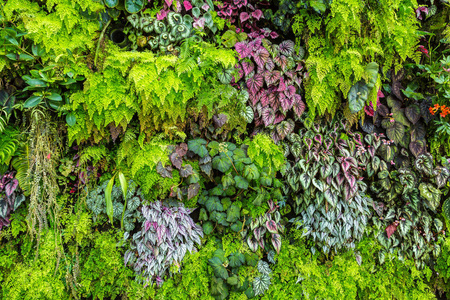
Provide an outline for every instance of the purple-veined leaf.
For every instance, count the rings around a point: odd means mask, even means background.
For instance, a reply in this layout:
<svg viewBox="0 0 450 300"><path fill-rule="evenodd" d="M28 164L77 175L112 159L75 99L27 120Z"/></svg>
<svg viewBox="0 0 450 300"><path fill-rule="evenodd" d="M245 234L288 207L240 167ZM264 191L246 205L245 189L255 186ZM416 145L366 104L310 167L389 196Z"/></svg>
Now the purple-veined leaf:
<svg viewBox="0 0 450 300"><path fill-rule="evenodd" d="M247 81L247 86L252 93L257 93L262 86L263 84L263 78L261 75L257 74L251 78L250 77Z"/></svg>
<svg viewBox="0 0 450 300"><path fill-rule="evenodd" d="M181 167L182 162L182 158L177 152L173 152L169 157L173 165L178 169L182 168Z"/></svg>
<svg viewBox="0 0 450 300"><path fill-rule="evenodd" d="M13 179L13 181L9 183L5 186L5 193L7 197L10 197L14 192L17 188L19 183L17 179Z"/></svg>
<svg viewBox="0 0 450 300"><path fill-rule="evenodd" d="M356 185L353 187L351 187L347 182L344 186L344 194L345 200L349 201L356 195L357 189L357 185Z"/></svg>
<svg viewBox="0 0 450 300"><path fill-rule="evenodd" d="M295 114L299 117L303 114L306 108L306 107L305 103L301 100L301 96L297 94L295 94L293 98L294 98L294 103L293 107Z"/></svg>
<svg viewBox="0 0 450 300"><path fill-rule="evenodd" d="M289 40L286 40L279 44L279 50L281 53L282 54L286 56L292 56L294 52L294 48L295 44L293 41Z"/></svg>
<svg viewBox="0 0 450 300"><path fill-rule="evenodd" d="M375 148L369 145L367 149L367 150L372 158L375 156Z"/></svg>
<svg viewBox="0 0 450 300"><path fill-rule="evenodd" d="M272 234L272 239L271 239L273 247L274 247L278 254L279 254L281 247L281 236L279 234L275 233Z"/></svg>
<svg viewBox="0 0 450 300"><path fill-rule="evenodd" d="M258 240L258 242L259 246L263 249L265 249L265 244L264 239L262 239Z"/></svg>
<svg viewBox="0 0 450 300"><path fill-rule="evenodd" d="M247 239L247 243L249 247L252 252L256 252L258 248L258 243L254 238L249 236Z"/></svg>
<svg viewBox="0 0 450 300"><path fill-rule="evenodd" d="M286 117L285 115L278 111L277 110L273 124L277 124L284 120Z"/></svg>
<svg viewBox="0 0 450 300"><path fill-rule="evenodd" d="M344 159L341 163L341 166L344 172L348 172L347 171L350 167L351 165L349 161L345 160Z"/></svg>
<svg viewBox="0 0 450 300"><path fill-rule="evenodd" d="M260 100L259 95L259 91L258 93L255 93L251 91L249 93L249 99L254 107L255 106L257 105L257 104ZM261 90L260 92L263 91L265 90Z"/></svg>
<svg viewBox="0 0 450 300"><path fill-rule="evenodd" d="M275 113L273 109L269 107L264 107L262 110L262 119L266 127L267 126L272 125L275 119Z"/></svg>
<svg viewBox="0 0 450 300"><path fill-rule="evenodd" d="M270 72L266 72L264 78L266 82L267 86L274 85L280 80L281 76L281 75L280 71L275 71L277 70Z"/></svg>
<svg viewBox="0 0 450 300"><path fill-rule="evenodd" d="M270 104L274 111L278 110L280 107L280 97L284 97L279 95L281 94L278 92L272 92L273 98L269 97L269 100L271 100Z"/></svg>
<svg viewBox="0 0 450 300"><path fill-rule="evenodd" d="M263 67L268 60L270 55L266 48L260 47L262 48L260 48L254 52L252 52L252 55L257 65Z"/></svg>
<svg viewBox="0 0 450 300"><path fill-rule="evenodd" d="M345 173L345 176L351 188L354 188L356 183L356 178L354 176L349 174L350 173Z"/></svg>
<svg viewBox="0 0 450 300"><path fill-rule="evenodd" d="M292 98L287 97L285 94L282 94L280 93L279 99L283 112L286 112L293 107L294 103L294 99Z"/></svg>
<svg viewBox="0 0 450 300"><path fill-rule="evenodd" d="M247 12L241 12L240 15L240 19L241 23L243 23L248 20L250 16L249 15Z"/></svg>
<svg viewBox="0 0 450 300"><path fill-rule="evenodd" d="M309 188L309 187L311 183L311 177L306 173L304 173L299 176L300 183L305 191L306 190Z"/></svg>
<svg viewBox="0 0 450 300"><path fill-rule="evenodd" d="M266 70L269 70L267 71L272 72L274 70L275 66L275 65L272 59L270 58L269 58L266 63L265 66Z"/></svg>
<svg viewBox="0 0 450 300"><path fill-rule="evenodd" d="M284 92L286 89L286 85L284 81L284 78L282 77L281 76L280 81L277 91L280 92Z"/></svg>
<svg viewBox="0 0 450 300"><path fill-rule="evenodd" d="M252 51L247 42L243 41L244 42L239 42L235 44L235 48L239 55L241 59L245 58L250 56Z"/></svg>
<svg viewBox="0 0 450 300"><path fill-rule="evenodd" d="M285 71L285 75L290 79L293 80L295 76L296 72L295 74L295 71L291 70L286 72Z"/></svg>
<svg viewBox="0 0 450 300"><path fill-rule="evenodd" d="M152 224L152 222L151 222L147 220L146 219L144 229L144 233L148 231L150 228Z"/></svg>
<svg viewBox="0 0 450 300"><path fill-rule="evenodd" d="M288 63L287 58L287 57L283 55L279 55L279 56L274 57L274 59L273 59L276 65L278 65L281 69L285 69L286 68Z"/></svg>
<svg viewBox="0 0 450 300"><path fill-rule="evenodd" d="M243 62L242 63L242 68L244 72L244 73L246 76L250 74L250 73L254 71L254 64L251 62L245 61Z"/></svg>
<svg viewBox="0 0 450 300"><path fill-rule="evenodd" d="M252 17L258 20L260 20L261 17L263 17L263 14L261 10L260 9L256 9L256 10L252 12Z"/></svg>
<svg viewBox="0 0 450 300"><path fill-rule="evenodd" d="M252 51L256 51L262 47L261 45L262 41L260 38L258 38L248 43L249 45L250 48L251 46Z"/></svg>
<svg viewBox="0 0 450 300"><path fill-rule="evenodd" d="M412 124L416 124L417 122L420 118L421 114L419 106L418 106L414 104L409 106L405 109L405 114L408 119Z"/></svg>
<svg viewBox="0 0 450 300"><path fill-rule="evenodd" d="M294 96L296 92L296 88L294 86L290 85L288 87L287 85L285 92L284 90L285 95L289 98L293 98L293 96Z"/></svg>

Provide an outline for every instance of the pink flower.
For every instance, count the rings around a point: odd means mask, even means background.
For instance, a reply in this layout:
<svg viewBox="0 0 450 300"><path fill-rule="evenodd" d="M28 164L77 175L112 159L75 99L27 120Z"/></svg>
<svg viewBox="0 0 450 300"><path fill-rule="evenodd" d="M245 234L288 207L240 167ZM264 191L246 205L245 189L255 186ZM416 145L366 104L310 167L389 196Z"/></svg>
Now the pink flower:
<svg viewBox="0 0 450 300"><path fill-rule="evenodd" d="M419 45L418 49L417 50L423 53L428 57L429 57L428 52L428 51L423 45Z"/></svg>
<svg viewBox="0 0 450 300"><path fill-rule="evenodd" d="M190 2L188 1L184 1L183 4L187 12L188 11L192 9L192 6Z"/></svg>
<svg viewBox="0 0 450 300"><path fill-rule="evenodd" d="M161 10L157 15L157 20L162 20L167 16L168 12L169 11L163 10Z"/></svg>
<svg viewBox="0 0 450 300"><path fill-rule="evenodd" d="M426 16L427 14L428 16L428 8L426 7L418 7L416 10L416 15L417 19L421 20L423 19L421 13L422 12L424 12Z"/></svg>
<svg viewBox="0 0 450 300"><path fill-rule="evenodd" d="M52 158L51 157L51 153L50 153L45 157L48 159Z"/></svg>
<svg viewBox="0 0 450 300"><path fill-rule="evenodd" d="M392 159L390 163L392 164L390 165L395 165L395 163Z"/></svg>

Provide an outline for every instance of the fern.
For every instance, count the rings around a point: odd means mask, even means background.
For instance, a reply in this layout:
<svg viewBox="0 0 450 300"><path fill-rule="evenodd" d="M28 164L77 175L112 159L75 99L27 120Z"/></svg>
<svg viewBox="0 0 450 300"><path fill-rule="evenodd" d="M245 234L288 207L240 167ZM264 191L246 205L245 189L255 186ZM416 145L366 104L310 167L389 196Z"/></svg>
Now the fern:
<svg viewBox="0 0 450 300"><path fill-rule="evenodd" d="M11 159L14 155L17 149L19 141L18 139L19 133L15 128L7 126L1 133L0 136L0 165L3 164L9 164L9 163ZM0 121L1 123L1 118Z"/></svg>
<svg viewBox="0 0 450 300"><path fill-rule="evenodd" d="M364 66L371 61L377 62L385 71L391 68L398 69L406 59L419 60L420 54L415 51L418 41L418 37L416 33L418 22L415 15L416 2L407 0L361 2L356 0L339 0L331 2L327 15L321 18L314 12L308 9L301 9L294 19L293 28L295 34L306 38L306 45L309 55L306 61L310 77L306 83L306 100L312 116L325 114L327 112L333 115L341 105L341 99L346 97L351 87L357 82L365 77ZM301 39L297 39L298 44Z"/></svg>

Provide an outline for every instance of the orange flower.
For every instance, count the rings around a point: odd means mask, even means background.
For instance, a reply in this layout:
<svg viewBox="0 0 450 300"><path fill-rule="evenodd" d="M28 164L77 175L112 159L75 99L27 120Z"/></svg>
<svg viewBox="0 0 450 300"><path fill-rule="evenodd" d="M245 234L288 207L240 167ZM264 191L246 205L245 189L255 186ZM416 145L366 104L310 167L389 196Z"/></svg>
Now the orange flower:
<svg viewBox="0 0 450 300"><path fill-rule="evenodd" d="M435 104L434 107L430 107L429 110L432 115L434 115L439 109L439 104Z"/></svg>

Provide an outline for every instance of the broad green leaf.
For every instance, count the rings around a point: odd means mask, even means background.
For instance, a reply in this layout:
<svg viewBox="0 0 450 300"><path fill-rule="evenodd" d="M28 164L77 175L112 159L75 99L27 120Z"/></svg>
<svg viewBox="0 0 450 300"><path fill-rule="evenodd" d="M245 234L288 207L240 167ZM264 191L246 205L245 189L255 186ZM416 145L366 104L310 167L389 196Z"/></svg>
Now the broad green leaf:
<svg viewBox="0 0 450 300"><path fill-rule="evenodd" d="M234 179L236 183L236 187L242 189L248 189L249 184L247 180L244 178L240 176L236 175L234 178Z"/></svg>
<svg viewBox="0 0 450 300"><path fill-rule="evenodd" d="M440 201L440 194L441 192L430 184L427 184L422 182L419 186L420 195L427 200L427 201L429 205L430 209L435 210L439 207Z"/></svg>
<svg viewBox="0 0 450 300"><path fill-rule="evenodd" d="M62 99L61 95L60 95L56 93L53 93L49 96L45 98L49 98L47 99L54 101L62 101Z"/></svg>
<svg viewBox="0 0 450 300"><path fill-rule="evenodd" d="M210 259L209 258L208 262L210 266L212 266L215 276L223 279L227 279L228 277L228 272L222 264L222 262L219 257L214 257Z"/></svg>
<svg viewBox="0 0 450 300"><path fill-rule="evenodd" d="M231 167L232 165L231 161L228 157L218 156L217 156L213 158L213 160L212 165L214 169L216 169L222 172L222 173L226 173Z"/></svg>
<svg viewBox="0 0 450 300"><path fill-rule="evenodd" d="M234 253L230 255L228 259L229 259L229 265L234 268L242 266L245 262L245 256L241 253Z"/></svg>
<svg viewBox="0 0 450 300"><path fill-rule="evenodd" d="M256 165L252 164L251 165L247 165L244 170L244 177L248 179L249 180L258 180L260 176L259 170L258 169Z"/></svg>
<svg viewBox="0 0 450 300"><path fill-rule="evenodd" d="M227 173L229 174L223 175L221 180L222 182L223 188L226 189L230 186L235 185L235 179L234 179L232 174L231 173Z"/></svg>
<svg viewBox="0 0 450 300"><path fill-rule="evenodd" d="M442 211L444 215L448 222L449 220L450 222L450 198L446 199L442 206Z"/></svg>
<svg viewBox="0 0 450 300"><path fill-rule="evenodd" d="M220 212L224 210L222 204L219 199L218 197L214 197L214 196L208 198L205 204L206 207L209 212L215 211L219 211Z"/></svg>
<svg viewBox="0 0 450 300"><path fill-rule="evenodd" d="M405 133L405 128L401 123L397 122L392 122L393 126L389 128L386 129L386 131L387 135L390 140L394 140L395 143L399 143L403 137Z"/></svg>
<svg viewBox="0 0 450 300"><path fill-rule="evenodd" d="M26 80L26 82L29 86L36 87L45 87L47 86L46 82L43 81L39 79L28 79L30 80Z"/></svg>
<svg viewBox="0 0 450 300"><path fill-rule="evenodd" d="M208 152L205 145L208 143L203 139L199 138L197 139L196 139L188 141L188 149L198 155L202 158L206 156L208 153Z"/></svg>
<svg viewBox="0 0 450 300"><path fill-rule="evenodd" d="M119 2L119 0L104 0L105 5L110 8L113 8L117 6Z"/></svg>
<svg viewBox="0 0 450 300"><path fill-rule="evenodd" d="M42 99L42 97L38 96L30 96L24 103L24 108L31 108L36 106L41 103Z"/></svg>
<svg viewBox="0 0 450 300"><path fill-rule="evenodd" d="M240 215L240 207L237 205L233 203L228 209L227 212L227 222L233 223L237 221L239 219Z"/></svg>
<svg viewBox="0 0 450 300"><path fill-rule="evenodd" d="M76 117L74 113L72 112L70 112L70 113L66 115L66 123L70 126L74 126L76 123Z"/></svg>
<svg viewBox="0 0 450 300"><path fill-rule="evenodd" d="M203 231L204 234L207 235L211 234L213 232L214 228L213 224L209 221L206 222L202 225Z"/></svg>
<svg viewBox="0 0 450 300"><path fill-rule="evenodd" d="M125 8L127 12L132 14L135 13L139 12L144 6L145 2L144 0L125 0Z"/></svg>

